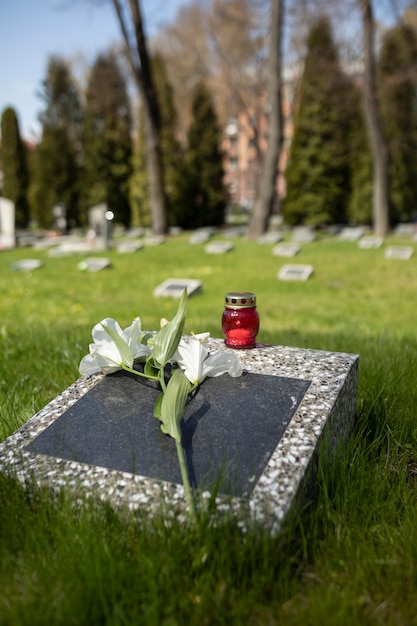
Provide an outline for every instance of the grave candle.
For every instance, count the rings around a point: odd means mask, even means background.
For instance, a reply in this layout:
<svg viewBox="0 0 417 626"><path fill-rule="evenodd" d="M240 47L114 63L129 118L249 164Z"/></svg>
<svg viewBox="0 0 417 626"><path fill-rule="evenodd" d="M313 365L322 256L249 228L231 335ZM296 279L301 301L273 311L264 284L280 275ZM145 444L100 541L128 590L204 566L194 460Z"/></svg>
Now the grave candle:
<svg viewBox="0 0 417 626"><path fill-rule="evenodd" d="M222 316L222 330L225 337L225 342L228 347L239 349L253 348L256 344L256 338L259 328L259 315L256 306L256 294L249 292L230 292L225 295L225 307Z"/></svg>

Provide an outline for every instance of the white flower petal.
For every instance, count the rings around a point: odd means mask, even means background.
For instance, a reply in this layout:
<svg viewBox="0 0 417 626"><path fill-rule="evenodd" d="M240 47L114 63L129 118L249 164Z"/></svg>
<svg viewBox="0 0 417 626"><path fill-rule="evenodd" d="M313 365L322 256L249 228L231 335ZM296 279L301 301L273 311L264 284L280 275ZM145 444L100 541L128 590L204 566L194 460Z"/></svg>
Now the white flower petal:
<svg viewBox="0 0 417 626"><path fill-rule="evenodd" d="M219 352L208 356L203 365L203 379L206 377L215 377L225 373L227 373L232 377L239 377L242 373L242 367L240 362L237 358L235 354L226 352Z"/></svg>

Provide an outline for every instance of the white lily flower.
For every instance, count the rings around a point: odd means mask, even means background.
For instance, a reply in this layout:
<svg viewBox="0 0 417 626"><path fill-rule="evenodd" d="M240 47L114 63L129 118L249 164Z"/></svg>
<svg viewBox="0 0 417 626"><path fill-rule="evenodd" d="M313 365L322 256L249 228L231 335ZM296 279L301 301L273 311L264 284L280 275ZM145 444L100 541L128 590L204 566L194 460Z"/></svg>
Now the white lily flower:
<svg viewBox="0 0 417 626"><path fill-rule="evenodd" d="M93 327L92 333L93 343L89 345L89 354L82 358L79 368L81 374L85 375L97 373L101 371L107 374L114 372L125 366L132 368L134 359L148 355L151 349L147 346L139 342L140 336L142 332L140 318L133 320L132 324L123 331L117 321L111 318L106 318Z"/></svg>
<svg viewBox="0 0 417 626"><path fill-rule="evenodd" d="M195 335L188 338L182 338L180 342L176 353L174 359L182 370L190 382L195 385L200 384L207 377L215 377L228 372L231 377L239 377L242 373L242 366L234 353L226 352L220 352L210 355L207 346L203 343Z"/></svg>

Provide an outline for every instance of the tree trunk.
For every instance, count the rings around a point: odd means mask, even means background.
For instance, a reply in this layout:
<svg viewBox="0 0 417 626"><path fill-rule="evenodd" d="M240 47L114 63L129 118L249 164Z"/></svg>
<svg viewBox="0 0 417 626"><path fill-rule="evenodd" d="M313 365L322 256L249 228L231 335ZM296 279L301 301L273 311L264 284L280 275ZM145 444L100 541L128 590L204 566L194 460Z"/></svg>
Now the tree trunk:
<svg viewBox="0 0 417 626"><path fill-rule="evenodd" d="M374 34L375 26L371 0L360 0L362 14L363 34L364 70L363 91L363 98L366 122L371 149L373 165L373 204L372 208L373 222L373 229L376 235L385 236L389 230L389 178L388 147L386 138L383 129L378 100L375 53L374 48Z"/></svg>
<svg viewBox="0 0 417 626"><path fill-rule="evenodd" d="M282 144L282 116L281 93L282 73L281 69L282 63L282 38L283 8L284 0L271 0L271 26L268 59L268 73L267 86L270 110L268 128L269 132L267 150L262 165L255 205L253 209L248 228L248 238L257 238L266 231L276 195L276 184L278 173L279 158Z"/></svg>
<svg viewBox="0 0 417 626"><path fill-rule="evenodd" d="M133 41L131 41L120 0L112 0L118 19L126 46L128 58L137 87L141 96L144 109L145 125L146 156L149 179L152 227L153 233L158 235L166 233L168 225L163 170L160 145L161 123L161 117L157 95L153 80L150 62L143 25L140 4L140 0L129 0L130 11L134 35Z"/></svg>

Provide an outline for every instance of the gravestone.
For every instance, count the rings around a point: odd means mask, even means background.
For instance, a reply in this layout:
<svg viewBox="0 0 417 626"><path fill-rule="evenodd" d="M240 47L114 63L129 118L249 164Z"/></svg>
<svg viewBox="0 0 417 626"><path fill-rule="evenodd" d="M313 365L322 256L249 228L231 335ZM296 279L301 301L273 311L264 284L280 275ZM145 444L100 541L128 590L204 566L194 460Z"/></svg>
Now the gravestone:
<svg viewBox="0 0 417 626"><path fill-rule="evenodd" d="M0 197L0 249L11 249L16 247L15 211L15 207L14 202L4 197Z"/></svg>
<svg viewBox="0 0 417 626"><path fill-rule="evenodd" d="M144 247L144 243L143 242L131 241L126 240L118 243L117 248L117 252L120 253L125 254L132 253L136 252L140 250Z"/></svg>
<svg viewBox="0 0 417 626"><path fill-rule="evenodd" d="M33 270L41 268L43 266L42 262L38 259L23 259L19 261L18 261L12 265L12 269L16 271L33 271Z"/></svg>
<svg viewBox="0 0 417 626"><path fill-rule="evenodd" d="M272 253L275 256L287 257L291 257L295 256L299 253L301 249L299 245L295 243L283 243L278 245L273 248Z"/></svg>
<svg viewBox="0 0 417 626"><path fill-rule="evenodd" d="M298 264L294 265L288 264L290 265L284 265L280 270L277 277L281 280L293 280L304 281L308 280L314 271L313 266L309 265L304 265Z"/></svg>
<svg viewBox="0 0 417 626"><path fill-rule="evenodd" d="M385 258L390 259L409 260L413 254L413 247L409 246L388 246L385 251Z"/></svg>
<svg viewBox="0 0 417 626"><path fill-rule="evenodd" d="M90 257L92 258L87 258L82 261L78 264L78 269L84 271L93 272L97 272L111 267L111 263L110 259L106 258L94 257Z"/></svg>
<svg viewBox="0 0 417 626"><path fill-rule="evenodd" d="M194 244L203 244L207 242L210 238L212 234L210 230L208 229L198 229L192 233L189 239L189 243Z"/></svg>
<svg viewBox="0 0 417 626"><path fill-rule="evenodd" d="M165 237L162 235L149 235L145 238L144 242L145 246L158 246L162 244L166 241Z"/></svg>
<svg viewBox="0 0 417 626"><path fill-rule="evenodd" d="M316 239L316 233L311 227L305 226L294 227L292 234L292 240L297 243L310 243Z"/></svg>
<svg viewBox="0 0 417 626"><path fill-rule="evenodd" d="M60 234L64 234L67 230L66 207L64 203L60 202L53 207L52 212L54 223L54 230Z"/></svg>
<svg viewBox="0 0 417 626"><path fill-rule="evenodd" d="M409 237L413 237L415 235L416 231L416 224L414 223L401 223L396 225L394 232L397 236Z"/></svg>
<svg viewBox="0 0 417 626"><path fill-rule="evenodd" d="M382 246L383 242L383 238L379 236L365 236L359 239L358 246L361 249L378 249Z"/></svg>
<svg viewBox="0 0 417 626"><path fill-rule="evenodd" d="M109 248L112 232L112 224L114 217L114 213L108 209L106 202L92 207L88 211L89 235L96 249L101 250L105 250Z"/></svg>
<svg viewBox="0 0 417 626"><path fill-rule="evenodd" d="M274 532L279 530L292 506L304 506L316 481L317 457L324 454L322 467L326 470L338 450L342 450L352 429L355 415L358 378L358 356L279 346L258 345L255 349L236 352L244 370L242 377L232 378L226 375L204 381L195 395L187 404L182 424L183 444L189 476L204 503L214 486L218 491L215 500L218 511L232 510L242 515L243 523L250 515L258 523ZM173 439L162 434L157 420L153 418L153 407L159 390L138 377L121 371L106 377L100 374L79 379L0 445L0 471L13 475L24 484L35 481L57 491L66 485L76 496L82 491L109 502L112 506L125 505L134 510L141 509L149 515L158 510L162 500L174 504L180 520L186 505ZM209 339L210 352L228 351L221 339Z"/></svg>
<svg viewBox="0 0 417 626"><path fill-rule="evenodd" d="M339 240L349 242L356 242L362 237L364 233L364 229L361 227L346 227L342 229L339 235Z"/></svg>
<svg viewBox="0 0 417 626"><path fill-rule="evenodd" d="M156 297L165 297L180 298L185 288L187 291L187 295L190 296L195 294L201 290L202 284L200 280L193 279L168 278L153 290L153 295Z"/></svg>
<svg viewBox="0 0 417 626"><path fill-rule="evenodd" d="M216 241L206 245L205 252L209 254L223 254L231 251L234 247L233 243L228 241Z"/></svg>
<svg viewBox="0 0 417 626"><path fill-rule="evenodd" d="M257 241L261 244L276 244L282 240L282 235L280 232L276 231L271 231L266 233L264 233Z"/></svg>

